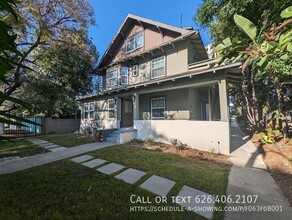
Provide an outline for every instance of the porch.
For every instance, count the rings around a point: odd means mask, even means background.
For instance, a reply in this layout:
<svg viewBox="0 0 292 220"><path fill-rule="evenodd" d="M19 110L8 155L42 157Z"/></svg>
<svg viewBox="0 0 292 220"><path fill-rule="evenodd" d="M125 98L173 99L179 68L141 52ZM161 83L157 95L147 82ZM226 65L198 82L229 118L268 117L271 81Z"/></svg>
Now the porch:
<svg viewBox="0 0 292 220"><path fill-rule="evenodd" d="M117 129L109 134L106 131L105 140L120 143L124 143L135 138L144 140L151 136L158 141L170 143L172 139L176 139L181 142L189 146L203 150L229 154L229 111L226 87L226 81L222 80L215 83L207 83L199 85L189 85L184 88L170 88L158 91L148 89L139 93L117 95L113 100L113 106L109 104L108 121L114 115L114 124L111 124L111 128ZM107 121L102 124L109 124ZM109 129L105 126L104 129Z"/></svg>
<svg viewBox="0 0 292 220"><path fill-rule="evenodd" d="M151 91L133 94L133 119L134 127L137 131L136 138L144 140L151 136L158 141L170 143L172 139L176 139L181 142L191 147L207 151L229 154L230 150L229 123L229 112L226 81L225 79L215 82L208 82L200 84L189 85L184 88L171 88L158 91Z"/></svg>

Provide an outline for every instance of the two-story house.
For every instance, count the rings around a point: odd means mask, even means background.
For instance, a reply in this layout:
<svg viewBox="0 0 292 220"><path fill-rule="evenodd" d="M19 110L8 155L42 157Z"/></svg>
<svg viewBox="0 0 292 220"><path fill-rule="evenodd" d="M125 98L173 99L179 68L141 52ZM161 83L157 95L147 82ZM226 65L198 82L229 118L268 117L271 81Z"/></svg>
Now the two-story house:
<svg viewBox="0 0 292 220"><path fill-rule="evenodd" d="M103 91L98 94L83 97L79 99L82 112L81 130L87 130L93 127L107 131L113 131L115 135L110 136L120 143L126 142L135 138L144 140L149 137L153 137L156 141L169 142L174 138L192 147L207 151L212 150L226 154L230 154L229 113L227 87L227 81L238 82L241 76L240 63L217 66L213 66L214 60L209 59L198 30L190 28L181 28L129 14L124 21L102 58L98 66L98 74L103 77Z"/></svg>

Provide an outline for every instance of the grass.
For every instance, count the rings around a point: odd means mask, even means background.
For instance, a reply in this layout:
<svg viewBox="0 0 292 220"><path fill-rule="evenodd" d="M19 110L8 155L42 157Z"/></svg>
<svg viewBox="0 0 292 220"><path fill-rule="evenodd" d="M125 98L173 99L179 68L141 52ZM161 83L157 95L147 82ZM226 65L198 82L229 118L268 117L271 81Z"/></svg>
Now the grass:
<svg viewBox="0 0 292 220"><path fill-rule="evenodd" d="M113 177L101 174L92 169L87 168L66 160L7 175L0 176L0 219L92 219L189 219L204 219L191 212L129 212L131 206L130 195L148 196L153 198L153 194L133 185L128 184Z"/></svg>
<svg viewBox="0 0 292 220"><path fill-rule="evenodd" d="M188 158L176 155L153 151L128 145L119 145L121 146L108 147L88 154L95 157L121 164L128 167L132 167L146 172L150 175L157 175L176 181L176 184L170 192L170 196L177 195L183 185L189 186L211 194L220 196L225 195L228 183L228 176L230 169L230 165L223 164L202 160L199 158ZM215 219L224 219L224 213L222 212L215 212ZM218 204L216 205L224 206L224 204Z"/></svg>
<svg viewBox="0 0 292 220"><path fill-rule="evenodd" d="M88 136L80 134L75 134L70 133L72 134L54 134L42 136L39 137L39 139L45 140L61 146L70 147L74 147L80 145L86 144L88 143L92 143L92 139Z"/></svg>
<svg viewBox="0 0 292 220"><path fill-rule="evenodd" d="M111 176L105 175L91 169L72 162L68 159L10 174L0 176L0 219L205 219L195 213L186 211L180 212L149 212L141 211L131 212L129 208L135 205L144 207L149 204L131 204L130 199L131 195L148 197L154 207L163 206L173 206L178 207L178 205L171 203L169 198L167 204L159 204L155 203L155 195L139 187L140 184L153 174L168 178L177 182L175 186L170 192L169 196L177 194L183 185L187 185L211 194L220 195L225 194L227 183L227 178L229 170L229 166L219 164L215 164L194 158L187 158L176 155L142 149L126 145L119 145L98 150L87 154L90 154L97 158L105 159L110 162L115 162L126 166L125 170L130 167L139 169L147 173L142 179L132 185L126 183ZM214 214L213 219L224 219L224 212Z"/></svg>
<svg viewBox="0 0 292 220"><path fill-rule="evenodd" d="M17 156L22 157L29 156L42 153L48 152L47 150L32 143L28 141L24 140L13 140L13 142L9 141L1 141L0 144L0 157Z"/></svg>

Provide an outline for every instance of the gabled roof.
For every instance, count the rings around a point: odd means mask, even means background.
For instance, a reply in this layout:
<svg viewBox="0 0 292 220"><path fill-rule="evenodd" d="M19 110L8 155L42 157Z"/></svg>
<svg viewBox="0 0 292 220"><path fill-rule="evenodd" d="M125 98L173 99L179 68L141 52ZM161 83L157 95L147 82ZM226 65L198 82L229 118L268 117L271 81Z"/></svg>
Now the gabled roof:
<svg viewBox="0 0 292 220"><path fill-rule="evenodd" d="M183 28L181 28L174 26L170 25L160 22L149 19L134 15L130 14L129 13L121 27L123 27L124 24L127 20L129 18L145 23L151 24L151 25L160 27L166 29L183 34L190 32L190 30L187 30Z"/></svg>
<svg viewBox="0 0 292 220"><path fill-rule="evenodd" d="M112 56L113 48L118 42L124 38L124 34L131 25L132 21L136 21L141 24L143 23L152 25L156 27L172 31L178 33L180 36L185 35L194 31L181 28L177 27L160 22L145 18L131 14L128 14L121 26L117 32L114 37L103 56L100 61L97 68L98 69L104 65L104 59L108 56Z"/></svg>

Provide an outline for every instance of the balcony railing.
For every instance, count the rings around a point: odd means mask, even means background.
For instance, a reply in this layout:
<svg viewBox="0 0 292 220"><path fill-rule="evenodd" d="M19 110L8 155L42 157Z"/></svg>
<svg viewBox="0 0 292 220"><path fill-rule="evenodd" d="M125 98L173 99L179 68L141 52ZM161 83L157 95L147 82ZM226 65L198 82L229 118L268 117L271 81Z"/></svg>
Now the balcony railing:
<svg viewBox="0 0 292 220"><path fill-rule="evenodd" d="M219 65L217 64L216 63L216 59L209 59L201 61L200 61L193 63L192 63L188 65L188 69L189 71L192 70L201 70L210 68L211 66L213 67Z"/></svg>

